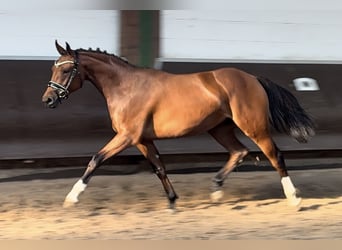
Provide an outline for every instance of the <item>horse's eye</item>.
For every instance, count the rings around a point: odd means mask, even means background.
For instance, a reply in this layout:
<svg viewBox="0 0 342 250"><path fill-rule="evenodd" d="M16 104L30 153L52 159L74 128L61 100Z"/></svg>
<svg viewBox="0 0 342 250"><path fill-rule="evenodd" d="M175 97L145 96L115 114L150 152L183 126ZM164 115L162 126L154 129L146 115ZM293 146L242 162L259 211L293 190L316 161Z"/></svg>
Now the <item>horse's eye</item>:
<svg viewBox="0 0 342 250"><path fill-rule="evenodd" d="M64 71L63 69L63 74L67 74L70 73L71 70L69 69L65 69Z"/></svg>

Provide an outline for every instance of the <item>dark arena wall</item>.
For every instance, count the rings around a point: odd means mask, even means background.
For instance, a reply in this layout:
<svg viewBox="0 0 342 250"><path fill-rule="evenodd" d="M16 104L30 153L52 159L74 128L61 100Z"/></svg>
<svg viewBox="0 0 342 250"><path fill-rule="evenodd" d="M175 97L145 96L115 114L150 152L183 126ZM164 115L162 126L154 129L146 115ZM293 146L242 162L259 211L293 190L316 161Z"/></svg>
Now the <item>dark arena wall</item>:
<svg viewBox="0 0 342 250"><path fill-rule="evenodd" d="M55 152L63 152L63 148L60 147L61 144L81 139L86 137L90 141L94 138L104 138L103 144L110 138L111 128L105 103L102 97L91 84L85 83L80 91L74 93L57 108L52 110L45 107L41 102L41 98L46 88L51 76L51 67L54 61L44 60L1 60L0 65L1 84L0 101L1 118L0 125L0 137L1 139L0 158L14 158L23 156L40 157L44 155L46 146L51 148L50 158L53 154L53 148L56 148L56 142L59 146ZM22 152L27 148L27 153ZM85 144L83 151L87 148ZM80 148L79 152L83 152Z"/></svg>
<svg viewBox="0 0 342 250"><path fill-rule="evenodd" d="M102 133L110 126L106 111L106 107L101 95L97 91L91 84L85 83L81 91L75 92L69 100L65 100L57 109L52 110L45 107L41 101L41 97L47 87L47 84L51 76L51 67L54 61L32 61L6 60L0 62L1 86L1 91L0 106L2 117L0 125L1 137L7 140L15 138L56 138L71 137L84 135L86 131L90 131Z"/></svg>
<svg viewBox="0 0 342 250"><path fill-rule="evenodd" d="M1 85L0 100L1 117L0 128L1 145L0 152L0 159L21 158L50 157L72 155L90 155L98 151L113 135L105 103L102 97L90 83L85 83L82 89L74 93L57 108L52 110L45 107L41 102L41 97L46 88L51 76L52 60L0 60ZM290 139L281 144L286 149L341 149L342 115L341 81L342 75L342 64L303 64L281 63L239 63L217 62L174 62L160 59L155 65L163 70L175 73L185 73L212 69L222 67L236 67L253 74L269 78L293 92L303 106L313 117L317 125L317 134L313 140L307 144L299 145ZM293 79L307 77L316 79L320 90L312 91L297 91ZM215 147L206 149L207 145L205 137L200 142L202 152L211 151L216 151ZM166 152L168 147L178 147L170 141L162 145ZM62 145L71 145L69 148ZM303 89L307 87L304 82Z"/></svg>

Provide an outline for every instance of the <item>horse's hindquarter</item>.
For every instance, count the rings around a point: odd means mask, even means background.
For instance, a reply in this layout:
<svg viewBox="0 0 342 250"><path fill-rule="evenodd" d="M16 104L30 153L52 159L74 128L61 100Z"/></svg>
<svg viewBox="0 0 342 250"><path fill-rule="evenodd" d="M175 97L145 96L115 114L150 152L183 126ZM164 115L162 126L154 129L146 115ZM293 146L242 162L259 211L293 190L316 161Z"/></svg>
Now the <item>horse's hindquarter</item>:
<svg viewBox="0 0 342 250"><path fill-rule="evenodd" d="M240 127L244 127L245 131L244 132L248 134L250 129L255 130L257 126L267 126L268 120L268 98L266 93L262 86L258 81L256 77L243 71L233 68L223 68L215 71L215 75L218 82L226 92L233 121Z"/></svg>
<svg viewBox="0 0 342 250"><path fill-rule="evenodd" d="M225 100L225 95L213 76L212 72L203 72L203 73L180 75L173 75L169 74L160 80L158 94L151 121L151 128L153 128L155 136L158 138L176 137L188 134L195 134L202 133L215 126L229 116L229 111L227 107L227 100Z"/></svg>

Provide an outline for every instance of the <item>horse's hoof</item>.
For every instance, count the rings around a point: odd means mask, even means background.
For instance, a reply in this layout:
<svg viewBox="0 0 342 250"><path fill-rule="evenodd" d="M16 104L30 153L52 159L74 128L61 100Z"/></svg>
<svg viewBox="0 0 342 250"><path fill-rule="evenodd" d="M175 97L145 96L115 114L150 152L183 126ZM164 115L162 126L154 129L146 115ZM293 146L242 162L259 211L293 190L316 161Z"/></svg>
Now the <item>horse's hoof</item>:
<svg viewBox="0 0 342 250"><path fill-rule="evenodd" d="M175 208L167 208L166 211L170 214L175 214L179 211Z"/></svg>
<svg viewBox="0 0 342 250"><path fill-rule="evenodd" d="M76 205L77 201L76 202L74 201L69 200L65 200L63 204L63 208L67 208L74 207Z"/></svg>
<svg viewBox="0 0 342 250"><path fill-rule="evenodd" d="M213 191L215 192L211 193L210 197L212 202L214 203L219 202L222 198L224 194L225 193L221 190L216 190L218 191Z"/></svg>
<svg viewBox="0 0 342 250"><path fill-rule="evenodd" d="M297 208L295 209L300 210L300 206L302 202L302 198L298 197L294 197L290 199L288 199L288 204L292 207Z"/></svg>

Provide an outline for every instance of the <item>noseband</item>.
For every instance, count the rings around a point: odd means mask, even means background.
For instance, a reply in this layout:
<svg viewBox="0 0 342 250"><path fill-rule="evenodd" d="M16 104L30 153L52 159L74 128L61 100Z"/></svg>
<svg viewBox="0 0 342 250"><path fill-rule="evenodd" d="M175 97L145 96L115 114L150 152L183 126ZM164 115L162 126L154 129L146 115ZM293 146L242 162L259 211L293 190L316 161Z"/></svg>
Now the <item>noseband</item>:
<svg viewBox="0 0 342 250"><path fill-rule="evenodd" d="M68 61L57 62L56 60L54 64L56 68L64 64L70 63L74 65L71 73L69 76L67 83L65 86L59 83L53 81L49 81L48 86L54 89L55 89L59 99L67 99L69 94L68 88L69 88L71 84L78 72L77 68L78 66L78 62L76 61L66 60Z"/></svg>

